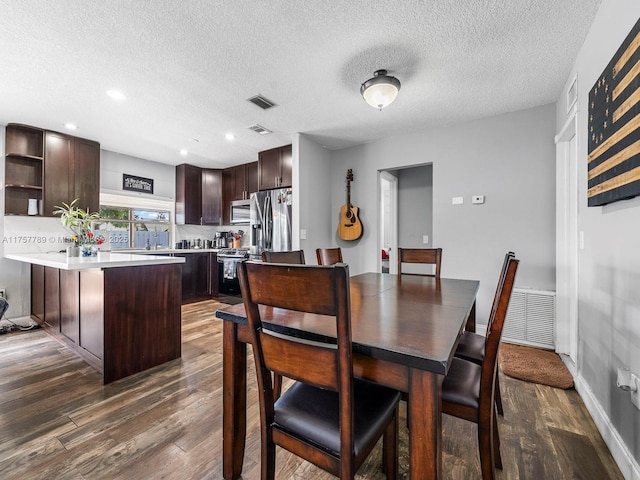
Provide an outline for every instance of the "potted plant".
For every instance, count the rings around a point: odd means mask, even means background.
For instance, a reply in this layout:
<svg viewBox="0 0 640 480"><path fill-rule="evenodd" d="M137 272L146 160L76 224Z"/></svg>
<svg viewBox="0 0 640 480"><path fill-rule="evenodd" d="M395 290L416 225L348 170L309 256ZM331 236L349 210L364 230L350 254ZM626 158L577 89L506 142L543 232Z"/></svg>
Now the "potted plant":
<svg viewBox="0 0 640 480"><path fill-rule="evenodd" d="M69 229L72 233L71 237L74 242L74 246L67 248L67 256L78 256L81 248L84 256L97 255L97 246L104 242L104 237L94 235L92 228L92 223L100 219L99 212L91 212L77 207L76 203L80 200L76 198L70 204L62 203L62 206L55 206L54 215L60 215L60 221L62 225Z"/></svg>

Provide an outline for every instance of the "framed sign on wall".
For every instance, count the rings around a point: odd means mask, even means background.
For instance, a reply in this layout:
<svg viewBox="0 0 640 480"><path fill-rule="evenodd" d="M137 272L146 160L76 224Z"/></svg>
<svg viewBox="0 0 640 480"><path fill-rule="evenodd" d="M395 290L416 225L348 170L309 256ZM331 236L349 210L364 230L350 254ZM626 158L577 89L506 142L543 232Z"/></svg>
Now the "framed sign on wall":
<svg viewBox="0 0 640 480"><path fill-rule="evenodd" d="M154 188L154 179L140 177L127 174L123 174L123 190L133 191L142 193L153 194Z"/></svg>
<svg viewBox="0 0 640 480"><path fill-rule="evenodd" d="M588 123L588 206L599 206L640 195L640 19L613 57L592 88L589 94Z"/></svg>

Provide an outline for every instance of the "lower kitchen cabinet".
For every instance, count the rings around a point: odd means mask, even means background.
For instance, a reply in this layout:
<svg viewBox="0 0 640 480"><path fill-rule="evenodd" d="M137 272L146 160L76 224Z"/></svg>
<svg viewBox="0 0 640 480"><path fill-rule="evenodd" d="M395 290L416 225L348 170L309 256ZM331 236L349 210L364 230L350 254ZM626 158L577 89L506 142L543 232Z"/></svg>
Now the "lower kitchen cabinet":
<svg viewBox="0 0 640 480"><path fill-rule="evenodd" d="M195 253L175 254L176 257L181 257L185 258L185 262L182 266L182 303L189 303L210 298L211 294L210 285L210 268L211 256L209 252L204 252L200 253ZM215 294L217 297L217 289Z"/></svg>
<svg viewBox="0 0 640 480"><path fill-rule="evenodd" d="M157 264L157 265L75 270L68 270L32 265L32 317L42 315L37 311L44 310L44 326L46 331L61 341L101 373L105 384L180 357L181 353L180 264ZM204 257L208 267L208 252Z"/></svg>

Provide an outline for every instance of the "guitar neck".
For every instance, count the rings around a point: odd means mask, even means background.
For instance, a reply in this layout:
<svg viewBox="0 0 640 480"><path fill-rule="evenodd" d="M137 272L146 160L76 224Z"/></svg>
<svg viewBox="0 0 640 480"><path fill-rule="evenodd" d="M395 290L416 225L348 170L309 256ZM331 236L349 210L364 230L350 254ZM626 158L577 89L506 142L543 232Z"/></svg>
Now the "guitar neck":
<svg viewBox="0 0 640 480"><path fill-rule="evenodd" d="M349 208L351 207L350 198L350 182L347 182L347 192L346 196L347 200L346 199L346 204Z"/></svg>

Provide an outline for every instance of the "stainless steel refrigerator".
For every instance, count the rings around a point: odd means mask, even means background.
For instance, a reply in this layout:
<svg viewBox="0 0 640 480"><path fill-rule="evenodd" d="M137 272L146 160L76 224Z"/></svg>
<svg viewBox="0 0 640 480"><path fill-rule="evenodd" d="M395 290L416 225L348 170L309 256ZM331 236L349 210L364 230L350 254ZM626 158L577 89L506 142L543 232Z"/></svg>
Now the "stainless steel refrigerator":
<svg viewBox="0 0 640 480"><path fill-rule="evenodd" d="M292 251L292 195L291 188L283 188L252 193L250 199L250 217L251 255L259 255L264 251Z"/></svg>

